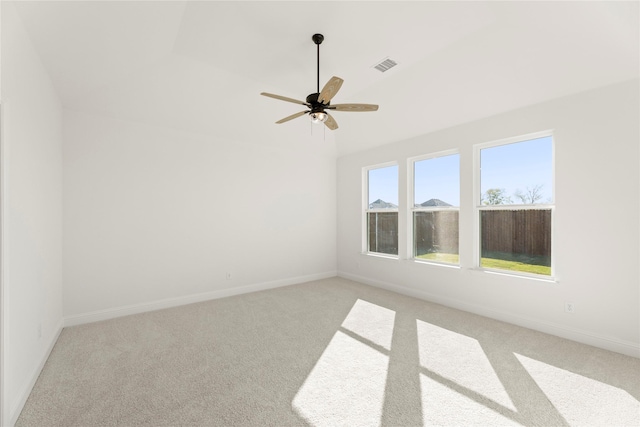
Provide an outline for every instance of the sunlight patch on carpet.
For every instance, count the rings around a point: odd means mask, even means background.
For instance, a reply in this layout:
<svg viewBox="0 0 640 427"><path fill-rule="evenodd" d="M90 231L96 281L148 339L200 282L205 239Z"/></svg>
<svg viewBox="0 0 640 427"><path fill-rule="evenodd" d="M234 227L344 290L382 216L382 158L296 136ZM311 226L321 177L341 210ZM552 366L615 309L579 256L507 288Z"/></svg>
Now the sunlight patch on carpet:
<svg viewBox="0 0 640 427"><path fill-rule="evenodd" d="M522 355L514 353L519 361L554 406L571 425L615 425L636 426L640 425L640 402L625 390L616 387Z"/></svg>
<svg viewBox="0 0 640 427"><path fill-rule="evenodd" d="M467 390L472 394L476 393L511 411L517 410L478 341L474 338L445 329L417 319L417 327L419 350L419 358L421 367L434 374L452 382L462 390Z"/></svg>
<svg viewBox="0 0 640 427"><path fill-rule="evenodd" d="M316 427L325 426L347 425L352 426L362 425L375 426L380 425L384 401L389 359L388 352L375 347L390 349L395 313L390 310L358 299L341 327L346 331L337 331L293 400L292 407L309 424Z"/></svg>
<svg viewBox="0 0 640 427"><path fill-rule="evenodd" d="M473 399L446 386L424 374L420 374L420 381L423 419L423 425L428 426L521 426L521 425Z"/></svg>
<svg viewBox="0 0 640 427"><path fill-rule="evenodd" d="M341 325L342 327L382 347L387 350L391 350L391 344L393 332L395 316L395 312L386 308L358 299Z"/></svg>

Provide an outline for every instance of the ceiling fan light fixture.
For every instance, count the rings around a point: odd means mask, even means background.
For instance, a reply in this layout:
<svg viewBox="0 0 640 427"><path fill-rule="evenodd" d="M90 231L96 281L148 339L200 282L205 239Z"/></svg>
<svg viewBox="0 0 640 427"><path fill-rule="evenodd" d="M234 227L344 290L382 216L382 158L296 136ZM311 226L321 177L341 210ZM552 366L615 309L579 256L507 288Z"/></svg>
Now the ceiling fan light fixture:
<svg viewBox="0 0 640 427"><path fill-rule="evenodd" d="M323 123L327 120L328 116L327 113L323 112L315 112L310 114L311 121L314 123Z"/></svg>

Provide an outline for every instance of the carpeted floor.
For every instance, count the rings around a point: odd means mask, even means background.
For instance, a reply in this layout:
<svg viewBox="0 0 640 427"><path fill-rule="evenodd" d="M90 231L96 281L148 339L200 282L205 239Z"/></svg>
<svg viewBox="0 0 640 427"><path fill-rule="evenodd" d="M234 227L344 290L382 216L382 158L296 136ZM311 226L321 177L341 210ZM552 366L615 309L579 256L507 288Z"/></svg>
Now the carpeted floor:
<svg viewBox="0 0 640 427"><path fill-rule="evenodd" d="M543 426L617 426L640 425L640 360L342 279L334 278L64 329L19 418L17 426L328 426L403 426L426 425L487 426L510 425Z"/></svg>

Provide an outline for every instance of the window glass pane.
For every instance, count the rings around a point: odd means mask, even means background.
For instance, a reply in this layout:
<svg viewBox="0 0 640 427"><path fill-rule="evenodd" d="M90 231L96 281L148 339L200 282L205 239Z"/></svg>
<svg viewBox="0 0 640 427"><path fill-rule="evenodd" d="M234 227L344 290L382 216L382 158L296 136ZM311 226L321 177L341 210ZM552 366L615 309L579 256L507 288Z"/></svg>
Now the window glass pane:
<svg viewBox="0 0 640 427"><path fill-rule="evenodd" d="M416 258L443 262L457 264L459 263L459 211L456 209L446 209L448 210L426 211L418 211L414 212L414 253Z"/></svg>
<svg viewBox="0 0 640 427"><path fill-rule="evenodd" d="M480 266L484 267L546 275L551 275L551 209L522 209L520 210L480 210L481 238L481 257Z"/></svg>
<svg viewBox="0 0 640 427"><path fill-rule="evenodd" d="M368 210L386 209L390 212L367 212L367 227L368 251L378 253L398 255L398 165L368 170Z"/></svg>
<svg viewBox="0 0 640 427"><path fill-rule="evenodd" d="M398 209L398 165L368 170L368 199L369 209Z"/></svg>
<svg viewBox="0 0 640 427"><path fill-rule="evenodd" d="M398 212L370 212L367 214L368 222L368 231L369 251L371 252L398 255Z"/></svg>
<svg viewBox="0 0 640 427"><path fill-rule="evenodd" d="M415 211L413 216L414 244L414 254L416 258L456 264L459 264L459 234L458 208L460 201L460 187L459 180L460 170L459 154L448 155L414 162L414 209L425 209L425 211Z"/></svg>
<svg viewBox="0 0 640 427"><path fill-rule="evenodd" d="M552 137L548 136L531 140L482 149L480 153L481 181L481 205L520 204L553 204L552 183L553 178L552 165Z"/></svg>
<svg viewBox="0 0 640 427"><path fill-rule="evenodd" d="M457 154L417 161L414 164L414 207L425 207L452 206L459 207L460 199L460 189L459 178L460 174L459 161L459 155Z"/></svg>

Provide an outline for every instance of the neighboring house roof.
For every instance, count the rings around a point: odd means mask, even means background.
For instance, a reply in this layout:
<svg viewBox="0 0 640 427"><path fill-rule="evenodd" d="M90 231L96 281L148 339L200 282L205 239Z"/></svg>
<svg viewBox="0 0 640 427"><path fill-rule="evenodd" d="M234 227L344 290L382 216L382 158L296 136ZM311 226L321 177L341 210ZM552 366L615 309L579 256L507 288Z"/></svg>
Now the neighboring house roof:
<svg viewBox="0 0 640 427"><path fill-rule="evenodd" d="M431 199L427 201L419 205L419 206L426 207L445 206L453 206L439 199Z"/></svg>
<svg viewBox="0 0 640 427"><path fill-rule="evenodd" d="M386 202L380 199L379 199L369 204L369 209L394 209L398 208L398 206L392 203Z"/></svg>

